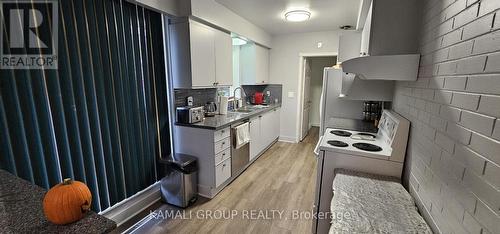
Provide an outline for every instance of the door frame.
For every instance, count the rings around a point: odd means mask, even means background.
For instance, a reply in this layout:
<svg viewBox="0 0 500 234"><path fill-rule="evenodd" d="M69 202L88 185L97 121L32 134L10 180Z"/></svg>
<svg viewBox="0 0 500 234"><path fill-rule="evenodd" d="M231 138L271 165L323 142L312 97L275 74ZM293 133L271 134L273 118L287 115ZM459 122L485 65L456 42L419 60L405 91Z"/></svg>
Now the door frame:
<svg viewBox="0 0 500 234"><path fill-rule="evenodd" d="M302 133L302 126L304 115L303 111L304 107L305 79L304 62L306 58L317 57L338 57L338 52L319 52L317 53L299 53L299 60L298 83L298 99L297 106L298 114L297 112L296 130L297 128L296 135L296 142L300 142L303 138Z"/></svg>

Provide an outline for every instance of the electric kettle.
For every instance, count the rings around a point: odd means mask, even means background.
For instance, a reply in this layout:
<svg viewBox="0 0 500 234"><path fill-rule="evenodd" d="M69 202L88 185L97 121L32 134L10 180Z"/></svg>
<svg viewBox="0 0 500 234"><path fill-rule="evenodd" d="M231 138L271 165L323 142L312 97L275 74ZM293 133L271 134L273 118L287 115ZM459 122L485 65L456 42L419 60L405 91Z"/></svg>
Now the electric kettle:
<svg viewBox="0 0 500 234"><path fill-rule="evenodd" d="M217 112L217 104L215 102L211 101L205 104L205 115L206 117L210 117L215 116L215 115Z"/></svg>

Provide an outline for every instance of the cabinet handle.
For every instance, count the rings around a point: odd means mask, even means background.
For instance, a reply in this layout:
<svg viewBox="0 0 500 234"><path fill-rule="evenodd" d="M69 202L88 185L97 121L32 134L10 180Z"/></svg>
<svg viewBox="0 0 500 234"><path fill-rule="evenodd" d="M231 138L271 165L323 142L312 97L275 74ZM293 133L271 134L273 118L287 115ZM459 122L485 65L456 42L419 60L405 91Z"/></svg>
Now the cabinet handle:
<svg viewBox="0 0 500 234"><path fill-rule="evenodd" d="M225 133L225 130L222 130L221 133Z"/></svg>
<svg viewBox="0 0 500 234"><path fill-rule="evenodd" d="M227 154L224 153L221 155L225 156Z"/></svg>
<svg viewBox="0 0 500 234"><path fill-rule="evenodd" d="M262 116L257 116L260 118L262 118Z"/></svg>
<svg viewBox="0 0 500 234"><path fill-rule="evenodd" d="M226 142L222 142L222 145L226 144L224 143Z"/></svg>

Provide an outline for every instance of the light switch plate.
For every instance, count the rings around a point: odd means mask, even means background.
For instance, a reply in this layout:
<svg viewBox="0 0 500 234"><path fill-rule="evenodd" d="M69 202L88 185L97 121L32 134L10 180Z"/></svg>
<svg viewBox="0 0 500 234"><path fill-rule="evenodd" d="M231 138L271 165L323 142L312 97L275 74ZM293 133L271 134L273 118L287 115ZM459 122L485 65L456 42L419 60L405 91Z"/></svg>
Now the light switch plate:
<svg viewBox="0 0 500 234"><path fill-rule="evenodd" d="M295 96L295 92L291 91L289 92L288 93L288 98L294 98Z"/></svg>

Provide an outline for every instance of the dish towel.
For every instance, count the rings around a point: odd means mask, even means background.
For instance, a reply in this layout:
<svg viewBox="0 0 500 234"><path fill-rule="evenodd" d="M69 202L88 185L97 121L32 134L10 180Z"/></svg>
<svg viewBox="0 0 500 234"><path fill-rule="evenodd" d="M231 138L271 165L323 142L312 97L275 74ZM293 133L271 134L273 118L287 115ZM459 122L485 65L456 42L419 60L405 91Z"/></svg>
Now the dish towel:
<svg viewBox="0 0 500 234"><path fill-rule="evenodd" d="M234 143L236 144L235 148L238 149L245 145L245 144L249 143L250 139L249 124L248 122L235 127L236 142Z"/></svg>

